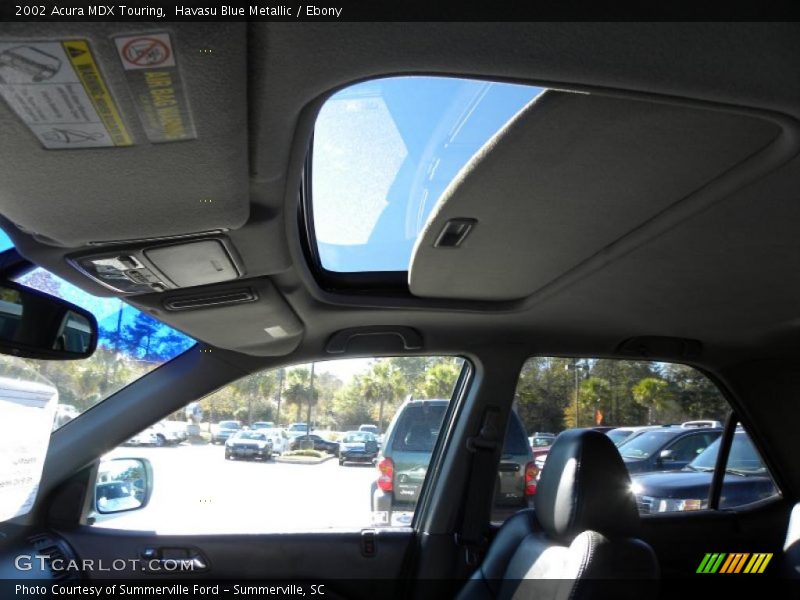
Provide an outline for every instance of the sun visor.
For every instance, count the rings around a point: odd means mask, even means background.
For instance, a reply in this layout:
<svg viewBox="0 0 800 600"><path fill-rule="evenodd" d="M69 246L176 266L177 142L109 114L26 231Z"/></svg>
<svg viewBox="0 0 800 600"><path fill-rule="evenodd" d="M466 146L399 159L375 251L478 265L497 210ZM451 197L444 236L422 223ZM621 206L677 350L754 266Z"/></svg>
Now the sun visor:
<svg viewBox="0 0 800 600"><path fill-rule="evenodd" d="M675 105L575 93L548 91L521 111L473 157L443 193L416 242L409 267L410 292L421 297L500 301L525 298L771 143L781 131L777 124L754 117Z"/></svg>
<svg viewBox="0 0 800 600"><path fill-rule="evenodd" d="M90 244L223 231L241 227L249 217L246 36L246 23L138 24L125 23L69 24L47 23L46 34L33 23L4 26L0 39L0 154L3 158L3 176L0 185L0 213L43 243L74 248Z"/></svg>

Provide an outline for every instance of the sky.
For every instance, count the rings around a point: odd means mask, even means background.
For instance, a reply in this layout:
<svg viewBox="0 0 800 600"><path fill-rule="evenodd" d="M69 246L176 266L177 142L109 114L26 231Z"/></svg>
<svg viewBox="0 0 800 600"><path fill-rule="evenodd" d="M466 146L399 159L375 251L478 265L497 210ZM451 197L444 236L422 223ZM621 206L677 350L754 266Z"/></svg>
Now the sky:
<svg viewBox="0 0 800 600"><path fill-rule="evenodd" d="M323 268L334 271L407 271L414 243L441 194L470 158L515 115L544 90L538 87L441 77L395 77L364 82L348 87L332 96L321 109L315 128L311 191L315 230Z"/></svg>

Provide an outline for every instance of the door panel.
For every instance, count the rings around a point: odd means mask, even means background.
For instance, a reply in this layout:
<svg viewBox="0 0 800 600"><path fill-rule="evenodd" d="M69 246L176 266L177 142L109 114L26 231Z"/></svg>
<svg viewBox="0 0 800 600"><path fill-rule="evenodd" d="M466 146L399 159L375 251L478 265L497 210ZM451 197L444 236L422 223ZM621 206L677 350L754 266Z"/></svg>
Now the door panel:
<svg viewBox="0 0 800 600"><path fill-rule="evenodd" d="M660 562L663 579L676 578L680 579L693 576L706 553L713 552L773 552L778 557L782 548L791 505L782 499L774 499L739 510L685 512L646 516L642 518L641 538L652 546ZM773 570L777 573L779 560L774 560ZM769 567L765 573L770 574Z"/></svg>
<svg viewBox="0 0 800 600"><path fill-rule="evenodd" d="M415 536L412 528L365 530L372 533L372 554L363 531L289 534L177 536L96 528L83 526L74 530L58 532L71 546L80 559L102 559L107 566L117 559L124 559L128 565L124 571L95 571L86 574L90 580L110 578L149 580L164 578L164 574L142 571L142 565L147 563L148 552L170 549L170 556L176 556L175 551L186 550L190 555L202 558L208 568L200 572L183 573L186 579L240 581L246 584L247 580L299 581L303 580L326 585L326 595L337 594L349 598L373 598L385 595L386 589L380 580L400 578L407 553ZM174 571L166 577L176 577ZM138 564L131 559L140 559Z"/></svg>

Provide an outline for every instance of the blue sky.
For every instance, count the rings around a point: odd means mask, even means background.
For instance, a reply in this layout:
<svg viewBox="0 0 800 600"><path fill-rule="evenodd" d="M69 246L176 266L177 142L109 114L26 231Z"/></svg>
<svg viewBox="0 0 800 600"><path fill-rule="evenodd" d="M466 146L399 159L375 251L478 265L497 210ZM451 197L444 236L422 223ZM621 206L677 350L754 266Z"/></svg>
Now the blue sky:
<svg viewBox="0 0 800 600"><path fill-rule="evenodd" d="M315 229L323 268L334 271L406 271L415 239L443 191L473 155L516 114L544 90L538 87L439 77L398 77L363 82L344 89L330 98L322 108L316 123L312 172L312 198Z"/></svg>

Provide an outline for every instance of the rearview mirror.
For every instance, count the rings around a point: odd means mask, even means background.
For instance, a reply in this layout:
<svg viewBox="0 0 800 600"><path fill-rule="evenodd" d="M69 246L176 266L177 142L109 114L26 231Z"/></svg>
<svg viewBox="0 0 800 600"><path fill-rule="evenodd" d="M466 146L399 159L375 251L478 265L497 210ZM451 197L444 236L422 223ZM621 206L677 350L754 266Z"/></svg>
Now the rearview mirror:
<svg viewBox="0 0 800 600"><path fill-rule="evenodd" d="M13 282L0 282L0 353L29 358L53 360L70 360L86 358L92 355L97 345L98 327L95 317L88 311L63 300Z"/></svg>
<svg viewBox="0 0 800 600"><path fill-rule="evenodd" d="M673 455L673 451L670 449L665 449L660 452L659 457L661 460L670 461L674 459Z"/></svg>
<svg viewBox="0 0 800 600"><path fill-rule="evenodd" d="M152 487L152 480L149 462L144 459L136 459L121 458L102 461L99 467L95 487L95 509L97 513L106 514L128 511L143 508L148 503Z"/></svg>

